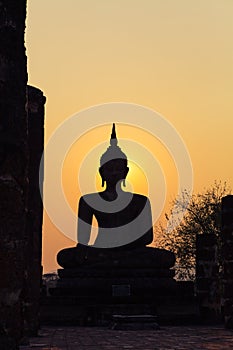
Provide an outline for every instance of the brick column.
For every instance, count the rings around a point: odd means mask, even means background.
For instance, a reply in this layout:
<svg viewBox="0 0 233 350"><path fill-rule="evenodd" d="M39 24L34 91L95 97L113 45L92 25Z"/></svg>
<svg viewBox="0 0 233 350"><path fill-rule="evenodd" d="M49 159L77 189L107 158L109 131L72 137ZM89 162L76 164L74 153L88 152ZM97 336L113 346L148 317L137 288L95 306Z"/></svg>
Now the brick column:
<svg viewBox="0 0 233 350"><path fill-rule="evenodd" d="M224 315L225 327L233 329L233 195L229 195L222 198L222 246L223 268L223 292L222 292Z"/></svg>
<svg viewBox="0 0 233 350"><path fill-rule="evenodd" d="M25 305L25 334L32 336L32 335L36 335L39 328L39 305L40 291L42 276L41 256L42 246L42 231L43 207L39 187L39 168L44 146L44 110L45 98L40 90L34 87L28 86L27 90L28 94L27 108L28 114L28 135L29 155L28 178L29 187L28 192L28 215L27 220L28 242L27 250L29 253L27 257L28 272L26 286L27 284L27 292L25 296L26 300Z"/></svg>
<svg viewBox="0 0 233 350"><path fill-rule="evenodd" d="M25 279L27 272L27 267L25 263L27 236L26 224L27 216L28 169L27 116L25 107L26 103L26 86L27 82L26 59L24 43L24 37L26 10L26 0L0 0L0 7L0 265L1 269L0 286L0 349L3 332L10 338L19 340L22 336L24 323L23 314Z"/></svg>
<svg viewBox="0 0 233 350"><path fill-rule="evenodd" d="M217 237L213 234L198 234L196 242L197 242L196 251L196 282L197 294L199 301L201 317L203 321L213 321L215 322L221 320L221 305L220 288L220 284L218 250Z"/></svg>

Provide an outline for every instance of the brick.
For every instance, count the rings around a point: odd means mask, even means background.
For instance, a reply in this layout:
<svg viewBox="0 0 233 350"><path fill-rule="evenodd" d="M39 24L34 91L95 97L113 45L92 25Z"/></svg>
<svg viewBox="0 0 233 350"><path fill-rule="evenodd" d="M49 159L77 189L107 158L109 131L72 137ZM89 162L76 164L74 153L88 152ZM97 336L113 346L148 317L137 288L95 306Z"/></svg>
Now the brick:
<svg viewBox="0 0 233 350"><path fill-rule="evenodd" d="M128 331L110 330L107 328L93 327L95 328L83 327L58 327L43 327L39 338L31 340L31 344L36 343L39 348L39 344L51 344L54 346L42 347L43 349L66 350L76 349L81 350L96 350L100 349L113 350L127 349L160 350L188 350L192 349L199 350L228 350L233 348L233 339L231 331L225 329L221 326L205 326L182 326L164 327L159 330L150 331L146 330ZM28 348L20 347L20 350L28 350ZM67 343L61 341L60 339L64 339Z"/></svg>

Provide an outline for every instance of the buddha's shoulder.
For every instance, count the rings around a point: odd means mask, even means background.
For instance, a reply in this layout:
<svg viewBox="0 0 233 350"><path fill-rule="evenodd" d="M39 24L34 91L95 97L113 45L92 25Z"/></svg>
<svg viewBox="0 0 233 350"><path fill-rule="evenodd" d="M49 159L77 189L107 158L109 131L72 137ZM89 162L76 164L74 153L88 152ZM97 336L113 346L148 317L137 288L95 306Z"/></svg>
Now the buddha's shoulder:
<svg viewBox="0 0 233 350"><path fill-rule="evenodd" d="M80 197L80 201L86 201L86 202L90 200L94 200L99 198L99 194L97 193L89 193L87 194L86 194Z"/></svg>
<svg viewBox="0 0 233 350"><path fill-rule="evenodd" d="M149 199L148 197L141 194L135 193L133 193L133 199L136 201L144 202L144 203L150 200Z"/></svg>
<svg viewBox="0 0 233 350"><path fill-rule="evenodd" d="M149 198L147 196L140 194L136 193L132 193L133 197L135 198L147 200Z"/></svg>

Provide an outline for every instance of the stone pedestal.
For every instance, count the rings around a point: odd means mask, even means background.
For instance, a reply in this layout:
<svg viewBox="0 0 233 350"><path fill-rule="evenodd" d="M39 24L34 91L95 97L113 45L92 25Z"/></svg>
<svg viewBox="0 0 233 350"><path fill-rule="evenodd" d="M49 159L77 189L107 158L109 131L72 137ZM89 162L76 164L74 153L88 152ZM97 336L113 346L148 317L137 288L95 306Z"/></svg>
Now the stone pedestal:
<svg viewBox="0 0 233 350"><path fill-rule="evenodd" d="M120 249L109 249L87 248L82 246L75 248L65 249L58 254L58 262L65 267L58 270L59 279L57 285L56 294L67 295L100 295L108 297L110 296L115 297L114 293L114 289L121 288L130 296L134 297L138 296L147 297L152 297L156 295L167 295L175 290L176 284L174 278L174 270L171 270L175 262L174 254L168 251L160 249L146 247L128 250ZM79 254L84 254L79 258Z"/></svg>
<svg viewBox="0 0 233 350"><path fill-rule="evenodd" d="M88 248L79 246L74 248L65 249L58 254L58 261L64 268L58 270L59 279L56 288L50 289L51 298L58 298L59 303L77 304L76 311L72 312L71 319L76 319L76 323L88 322L89 318L93 320L94 324L103 324L104 320L110 322L113 314L128 315L150 314L155 316L156 312L156 306L159 296L166 297L176 294L176 282L173 277L175 272L171 268L174 266L175 258L174 254L168 251L149 247L144 247L130 250L126 249L106 249ZM77 316L77 310L81 312Z"/></svg>
<svg viewBox="0 0 233 350"><path fill-rule="evenodd" d="M167 276L161 276L162 270L156 275L156 271L144 269L133 271L129 269L122 272L120 271L116 272L107 270L100 272L97 270L93 270L93 272L87 276L67 278L62 278L57 282L56 295L63 295L96 296L117 298L119 296L150 298L156 297L156 295L168 295L175 292L176 285L171 272L170 276L166 273Z"/></svg>

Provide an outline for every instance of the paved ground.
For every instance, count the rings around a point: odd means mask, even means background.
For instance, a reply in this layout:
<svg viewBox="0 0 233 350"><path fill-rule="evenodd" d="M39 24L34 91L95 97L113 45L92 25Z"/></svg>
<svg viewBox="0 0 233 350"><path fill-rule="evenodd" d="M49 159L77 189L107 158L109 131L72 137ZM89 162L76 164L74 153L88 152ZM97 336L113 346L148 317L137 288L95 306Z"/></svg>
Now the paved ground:
<svg viewBox="0 0 233 350"><path fill-rule="evenodd" d="M21 346L20 350L36 349L45 350L125 350L129 349L158 350L219 350L233 350L233 332L225 329L223 327L209 326L190 326L192 327L183 326L175 327L165 326L158 330L123 331L121 330L110 330L106 328L92 327L42 327L39 337L30 339L30 345L26 346Z"/></svg>

